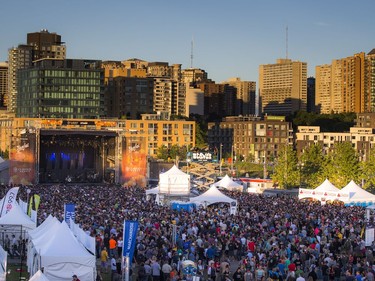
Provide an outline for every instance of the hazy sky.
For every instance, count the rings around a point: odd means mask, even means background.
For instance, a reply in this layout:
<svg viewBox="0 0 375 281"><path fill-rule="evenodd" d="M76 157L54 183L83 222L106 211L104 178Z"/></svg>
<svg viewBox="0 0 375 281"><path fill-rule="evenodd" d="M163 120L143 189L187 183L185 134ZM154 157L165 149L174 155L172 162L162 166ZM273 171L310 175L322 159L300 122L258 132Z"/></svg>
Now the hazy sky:
<svg viewBox="0 0 375 281"><path fill-rule="evenodd" d="M5 0L0 2L0 61L7 61L7 50L11 47L26 42L26 34L44 29L60 34L67 47L67 58L77 58L111 60L125 60L131 58L137 58L149 61L161 61L182 64L182 68L190 68L191 42L194 42L193 55L193 67L204 69L212 80L220 82L232 77L239 77L243 80L258 81L258 68L260 64L275 63L277 58L286 58L286 29L288 25L288 57L292 59L307 62L309 76L315 76L315 65L330 64L333 59L344 58L360 52L368 53L375 45L375 0L224 0L115 0L102 1L92 0L34 0Z"/></svg>

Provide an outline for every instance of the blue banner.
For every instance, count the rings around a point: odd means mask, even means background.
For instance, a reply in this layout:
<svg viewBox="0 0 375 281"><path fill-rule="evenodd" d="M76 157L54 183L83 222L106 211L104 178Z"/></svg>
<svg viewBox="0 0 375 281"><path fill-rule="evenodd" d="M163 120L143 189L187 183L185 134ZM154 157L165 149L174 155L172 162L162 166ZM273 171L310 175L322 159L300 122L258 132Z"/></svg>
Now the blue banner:
<svg viewBox="0 0 375 281"><path fill-rule="evenodd" d="M74 222L75 220L75 204L71 203L69 203L64 205L64 219L66 223L70 226L70 221Z"/></svg>
<svg viewBox="0 0 375 281"><path fill-rule="evenodd" d="M125 257L129 257L129 265L131 265L133 257L136 244L136 240L138 227L138 221L124 221L123 240L123 256Z"/></svg>

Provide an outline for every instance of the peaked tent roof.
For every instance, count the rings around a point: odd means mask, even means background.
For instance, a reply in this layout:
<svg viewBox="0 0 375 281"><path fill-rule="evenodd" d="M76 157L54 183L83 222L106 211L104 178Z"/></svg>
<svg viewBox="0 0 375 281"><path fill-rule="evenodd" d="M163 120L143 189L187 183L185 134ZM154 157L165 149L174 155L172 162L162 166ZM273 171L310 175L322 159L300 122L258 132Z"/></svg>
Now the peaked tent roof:
<svg viewBox="0 0 375 281"><path fill-rule="evenodd" d="M27 230L31 230L36 228L36 223L32 221L30 217L24 213L20 206L19 207L18 203L14 203L12 209L5 215L0 218L0 225L6 227L15 227L21 225L22 225L23 228Z"/></svg>
<svg viewBox="0 0 375 281"><path fill-rule="evenodd" d="M346 193L350 195L349 196L348 203L365 202L375 202L375 195L363 189L359 186L352 180L341 190L342 193Z"/></svg>
<svg viewBox="0 0 375 281"><path fill-rule="evenodd" d="M236 202L236 200L231 198L224 194L219 190L218 190L216 186L212 185L206 192L196 197L190 198L190 202L202 205L208 205L221 202L228 203Z"/></svg>
<svg viewBox="0 0 375 281"><path fill-rule="evenodd" d="M41 270L39 270L28 280L31 281L49 281L49 279L43 274Z"/></svg>
<svg viewBox="0 0 375 281"><path fill-rule="evenodd" d="M363 191L363 189L359 186L352 180L351 180L346 186L342 188L340 192L343 193L349 193L349 198L357 192Z"/></svg>
<svg viewBox="0 0 375 281"><path fill-rule="evenodd" d="M242 185L237 183L231 179L228 175L224 175L226 176L221 179L221 180L213 184L213 185L217 187L222 187L231 190L238 189L242 189L243 187Z"/></svg>
<svg viewBox="0 0 375 281"><path fill-rule="evenodd" d="M90 254L76 239L71 231L65 221L62 221L60 225L59 230L55 232L54 236L49 239L46 244L42 247L40 251L42 263L41 265L44 267L58 263L75 263L84 265L89 266L94 268L96 260L95 256Z"/></svg>
<svg viewBox="0 0 375 281"><path fill-rule="evenodd" d="M315 187L314 191L329 192L340 192L340 190L335 186L327 179L323 182L323 183L316 188Z"/></svg>
<svg viewBox="0 0 375 281"><path fill-rule="evenodd" d="M178 168L176 165L172 165L174 166L167 171L163 173L160 174L165 175L189 175L183 172L179 169Z"/></svg>

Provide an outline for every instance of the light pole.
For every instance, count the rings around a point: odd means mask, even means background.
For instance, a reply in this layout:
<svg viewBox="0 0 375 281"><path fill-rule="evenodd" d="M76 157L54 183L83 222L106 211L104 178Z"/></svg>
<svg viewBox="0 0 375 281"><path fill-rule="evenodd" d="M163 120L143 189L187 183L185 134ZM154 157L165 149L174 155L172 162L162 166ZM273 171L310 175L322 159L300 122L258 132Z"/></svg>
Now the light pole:
<svg viewBox="0 0 375 281"><path fill-rule="evenodd" d="M28 187L26 190L27 195L27 199L26 206L27 206L26 211L27 215L29 212L29 196L31 192L31 191Z"/></svg>
<svg viewBox="0 0 375 281"><path fill-rule="evenodd" d="M222 170L222 145L223 147L222 143L220 143L219 160L219 170L220 168L219 173L220 177L221 176Z"/></svg>

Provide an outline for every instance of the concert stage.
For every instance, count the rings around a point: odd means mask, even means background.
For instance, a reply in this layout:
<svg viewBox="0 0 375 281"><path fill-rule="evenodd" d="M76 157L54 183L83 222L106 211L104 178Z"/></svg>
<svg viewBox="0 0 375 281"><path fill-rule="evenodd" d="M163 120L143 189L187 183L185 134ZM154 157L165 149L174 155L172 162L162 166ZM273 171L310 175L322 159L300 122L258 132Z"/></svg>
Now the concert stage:
<svg viewBox="0 0 375 281"><path fill-rule="evenodd" d="M115 157L116 139L117 135L116 132L106 131L66 130L44 130L40 130L39 151L39 183L99 183L103 182L114 183L115 178L114 161Z"/></svg>

